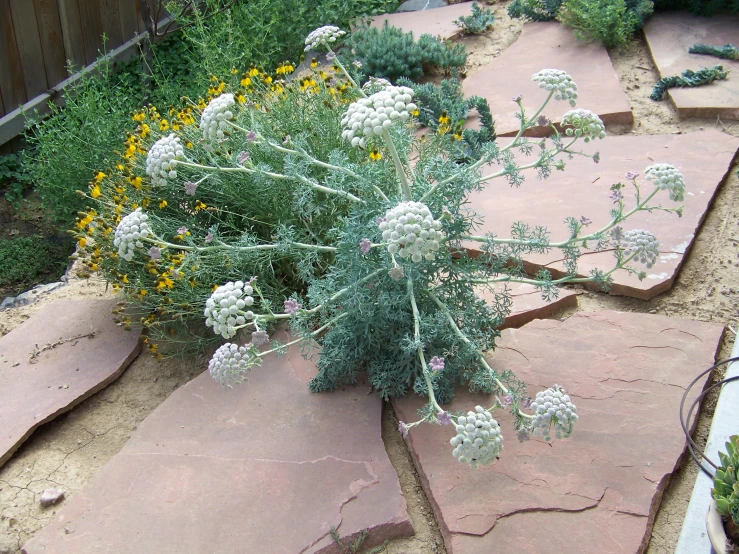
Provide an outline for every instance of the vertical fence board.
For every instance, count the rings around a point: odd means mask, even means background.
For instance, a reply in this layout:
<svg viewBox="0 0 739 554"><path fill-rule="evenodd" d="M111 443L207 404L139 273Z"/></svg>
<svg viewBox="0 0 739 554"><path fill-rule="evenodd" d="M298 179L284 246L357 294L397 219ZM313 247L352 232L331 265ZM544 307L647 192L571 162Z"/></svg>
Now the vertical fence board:
<svg viewBox="0 0 739 554"><path fill-rule="evenodd" d="M98 0L78 0L80 18L81 26L84 31L83 35L84 41L86 58L87 64L94 62L102 49L102 25Z"/></svg>
<svg viewBox="0 0 739 554"><path fill-rule="evenodd" d="M32 98L45 91L49 88L43 62L43 55L39 35L34 4L26 0L10 0L10 5L14 30L17 43L19 56L22 64L26 94L27 98Z"/></svg>
<svg viewBox="0 0 739 554"><path fill-rule="evenodd" d="M136 0L136 8L137 16L138 32L141 33L146 32L146 26L144 20L142 16L141 8L139 2L141 0ZM142 0L145 1L147 0Z"/></svg>
<svg viewBox="0 0 739 554"><path fill-rule="evenodd" d="M108 40L106 44L106 51L110 51L115 48L121 45L124 41L122 40L120 19L118 7L118 0L99 0L99 6L102 28Z"/></svg>
<svg viewBox="0 0 739 554"><path fill-rule="evenodd" d="M66 78L67 74L65 67L65 61L61 25L56 0L34 0L42 51L48 86L52 87Z"/></svg>
<svg viewBox="0 0 739 554"><path fill-rule="evenodd" d="M118 8L120 19L122 38L126 41L133 37L138 31L138 19L137 4L136 0L118 0Z"/></svg>
<svg viewBox="0 0 739 554"><path fill-rule="evenodd" d="M2 89L0 89L0 118L5 115L6 111L4 107L2 93Z"/></svg>
<svg viewBox="0 0 739 554"><path fill-rule="evenodd" d="M27 101L23 76L23 71L18 51L9 0L0 0L0 61L0 90L2 94L4 111L8 113Z"/></svg>
<svg viewBox="0 0 739 554"><path fill-rule="evenodd" d="M59 12L66 60L70 61L75 69L80 69L87 64L84 40L84 31L82 28L77 0L58 0Z"/></svg>

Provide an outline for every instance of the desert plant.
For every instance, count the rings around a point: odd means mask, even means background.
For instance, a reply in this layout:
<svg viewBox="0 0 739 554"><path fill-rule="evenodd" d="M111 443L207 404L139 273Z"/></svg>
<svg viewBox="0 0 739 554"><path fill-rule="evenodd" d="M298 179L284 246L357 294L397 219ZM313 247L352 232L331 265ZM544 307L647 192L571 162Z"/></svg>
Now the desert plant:
<svg viewBox="0 0 739 554"><path fill-rule="evenodd" d="M601 42L607 47L623 47L630 41L636 31L644 25L645 20L653 11L653 0L565 0L557 16L563 23L575 29L575 35L581 40L596 40Z"/></svg>
<svg viewBox="0 0 739 554"><path fill-rule="evenodd" d="M726 520L725 525L727 536L733 540L735 544L739 545L739 435L732 435L726 443L726 453L719 452L721 466L716 470L713 480L714 486L711 492L718 511Z"/></svg>
<svg viewBox="0 0 739 554"><path fill-rule="evenodd" d="M495 21L495 16L490 8L481 8L477 2L472 3L472 12L470 16L461 16L453 22L462 28L465 33L474 35L483 33L493 25Z"/></svg>
<svg viewBox="0 0 739 554"><path fill-rule="evenodd" d="M716 80L724 80L727 78L729 71L724 70L722 65L717 65L710 68L702 68L696 71L690 70L686 70L679 76L670 76L660 79L654 87L650 97L652 100L659 101L663 99L668 89L676 87L691 87L700 86L712 83Z"/></svg>
<svg viewBox="0 0 739 554"><path fill-rule="evenodd" d="M508 13L511 18L522 18L526 20L537 21L550 21L556 19L558 13L562 5L564 0L513 0L508 8Z"/></svg>
<svg viewBox="0 0 739 554"><path fill-rule="evenodd" d="M691 53L714 56L722 59L739 60L739 50L734 44L726 44L722 47L713 46L700 43L696 43L689 48L689 53Z"/></svg>
<svg viewBox="0 0 739 554"><path fill-rule="evenodd" d="M456 140L452 145L454 158L461 161L475 161L482 156L486 144L496 139L494 123L487 99L478 96L464 97L459 80L452 78L443 80L438 86L431 83L417 84L406 78L399 78L398 84L409 87L414 91L414 97L418 107L417 121L437 134L452 134ZM472 129L464 128L464 124L469 113L473 108L479 113L481 129Z"/></svg>
<svg viewBox="0 0 739 554"><path fill-rule="evenodd" d="M364 76L371 76L389 79L394 82L400 77L406 77L415 81L422 77L429 69L438 68L448 72L453 69L463 67L466 61L466 55L464 45L460 43L454 44L448 43L426 34L420 36L416 43L412 33L406 33L400 28L389 26L387 21L381 30L365 25L357 29L346 41L346 49L340 53L345 62L354 61L361 69Z"/></svg>
<svg viewBox="0 0 739 554"><path fill-rule="evenodd" d="M457 138L447 133L417 137L414 116L419 111L410 88L372 81L364 92L337 57L339 75L309 76L285 84L257 72L248 84L213 83L210 101L192 112L200 120L160 133L143 118L137 135L132 136L122 170L95 183L86 195L98 211L80 217L76 232L86 255L138 305L150 308L142 322L201 318L210 331L226 340L209 362L210 375L228 387L240 382L268 355L299 344L307 355L319 344L318 373L310 382L311 391L327 391L355 382L357 372L365 370L374 389L385 399L416 392L429 399L416 422L399 424L403 434L423 422L453 424L453 456L473 466L492 463L502 450L502 435L491 411L504 406L511 411L520 440L531 435L569 437L578 414L571 397L556 385L528 398L524 384L510 372L492 369L482 353L494 348L499 326L510 309L510 294L493 286L517 282L535 284L546 298L556 297L558 284L591 283L607 288L618 269L644 276L633 264L653 265L659 253L657 238L640 228L624 232L620 225L636 212L658 210L680 213L680 208L666 208L652 201L663 190L676 202L683 199L685 183L676 167L659 163L645 168L645 183L637 183L637 173L625 177L635 191L635 201L627 209L622 182L610 187L613 206L609 223L590 233L588 218L567 219L567 239L552 242L546 229L516 223L509 238L474 235L479 219L467 202L469 193L500 177L519 187L528 168L545 178L571 156L600 157L572 149L575 144L605 137L605 126L593 112L575 108L562 116L563 133L545 140L523 137L551 100L576 104L577 88L569 75L559 70L543 70L532 76L546 95L540 108L530 115L516 97L521 130L507 145L487 141L478 160L459 163L449 155ZM532 279L523 273L522 255L552 249L561 251L567 272L556 280L544 269ZM493 406L449 414L441 405L451 400L459 383L495 396ZM578 277L577 261L583 249L613 250L614 267ZM330 25L310 33L305 47L330 49L342 31ZM268 328L289 322L293 338L285 344L268 337ZM478 242L482 254L475 259L461 245ZM477 294L491 288L495 299L489 306ZM500 169L482 177L482 169L496 163ZM513 152L528 155L537 154L525 164ZM250 332L251 341L243 344L238 335ZM307 286L289 292L300 280ZM147 295L140 287L147 278Z"/></svg>

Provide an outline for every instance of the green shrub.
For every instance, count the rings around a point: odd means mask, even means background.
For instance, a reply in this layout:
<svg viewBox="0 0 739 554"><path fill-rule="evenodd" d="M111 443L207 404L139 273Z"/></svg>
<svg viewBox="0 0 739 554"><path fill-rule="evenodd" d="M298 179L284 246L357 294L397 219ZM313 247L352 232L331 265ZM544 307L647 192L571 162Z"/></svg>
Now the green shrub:
<svg viewBox="0 0 739 554"><path fill-rule="evenodd" d="M477 2L472 3L472 12L470 16L461 16L453 22L461 27L466 34L481 34L491 27L492 27L495 21L495 16L490 8L481 8Z"/></svg>
<svg viewBox="0 0 739 554"><path fill-rule="evenodd" d="M75 190L84 189L98 171L106 171L113 165L115 157L114 150L118 149L125 134L125 130L134 127L129 114L144 101L141 88L133 85L127 73L115 73L111 64L103 63L98 74L89 74L68 87L64 92L65 108L51 104L51 115L44 119L37 119L27 133L27 139L35 154L27 158L25 166L42 201L43 206L54 219L64 224L72 223L77 212L85 207L85 200L76 195Z"/></svg>
<svg viewBox="0 0 739 554"><path fill-rule="evenodd" d="M455 159L462 161L471 161L479 159L482 155L486 146L496 139L494 123L487 99L477 96L465 98L459 80L453 78L443 80L438 86L431 83L417 84L406 78L399 78L398 84L410 87L414 92L419 114L417 118L420 123L440 135L450 134L455 139L450 148ZM473 108L479 113L481 125L480 129L467 129L463 127L469 113Z"/></svg>
<svg viewBox="0 0 739 554"><path fill-rule="evenodd" d="M706 16L710 16L719 13L739 13L739 0L655 0L655 10L687 10L695 15Z"/></svg>
<svg viewBox="0 0 739 554"><path fill-rule="evenodd" d="M390 26L386 22L382 30L365 25L356 30L346 41L343 57L346 61L357 61L361 63L361 69L364 75L384 78L394 81L401 77L417 80L433 67L447 71L464 66L466 59L465 46L460 43L454 44L446 43L428 34L421 35L416 43L412 33L405 33L401 29Z"/></svg>
<svg viewBox="0 0 739 554"><path fill-rule="evenodd" d="M17 237L6 239L0 239L0 287L20 289L36 282L39 276L49 275L53 279L57 278L64 272L71 244L67 241L55 242L38 235L37 236Z"/></svg>
<svg viewBox="0 0 739 554"><path fill-rule="evenodd" d="M643 26L645 19L653 12L653 4L651 0L565 0L564 4L559 12L558 18L565 24L574 28L577 38L583 40L596 40L601 42L607 47L623 47L630 41L634 33Z"/></svg>
<svg viewBox="0 0 739 554"><path fill-rule="evenodd" d="M23 166L23 159L22 154L13 153L0 156L0 189L4 189L4 195L6 200L17 209L25 193L30 189L33 182L31 177Z"/></svg>
<svg viewBox="0 0 739 554"><path fill-rule="evenodd" d="M537 21L550 21L555 19L564 0L515 0L508 6L508 13L511 18L522 18L526 20Z"/></svg>

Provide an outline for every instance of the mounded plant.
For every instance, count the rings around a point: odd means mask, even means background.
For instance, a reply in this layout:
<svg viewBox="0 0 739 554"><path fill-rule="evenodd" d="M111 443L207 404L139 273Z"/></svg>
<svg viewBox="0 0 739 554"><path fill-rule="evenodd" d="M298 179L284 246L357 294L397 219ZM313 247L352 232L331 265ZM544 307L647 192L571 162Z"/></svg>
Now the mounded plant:
<svg viewBox="0 0 739 554"><path fill-rule="evenodd" d="M500 325L512 304L505 283L532 283L548 298L556 297L559 284L592 282L607 289L616 270L643 274L634 264L653 265L658 255L657 239L645 230L624 231L621 224L636 212L665 209L653 199L663 191L674 201L682 200L685 184L677 168L659 163L646 168L643 182L634 172L610 189L613 206L609 223L591 232L588 218L568 218L566 238L554 241L546 229L515 223L509 237L475 234L481 218L467 204L468 195L498 177L521 186L526 169L544 178L576 154L599 160L599 154L574 150L575 144L604 138L605 128L595 113L573 108L562 116L564 132L545 140L524 137L526 129L551 123L540 114L554 100L575 106L578 88L567 73L547 68L532 76L544 92L542 105L531 114L516 97L521 124L519 134L505 145L488 140L475 161L459 161L452 153L459 138L452 132L417 133L418 108L411 88L372 80L362 89L330 49L343 32L329 25L309 34L305 49L327 48L337 73L316 72L284 82L285 64L273 75L254 68L232 84L214 78L208 98L188 108L194 121L154 126L152 109L141 113L140 129L130 138L120 166L83 194L96 201L95 210L81 216L76 231L89 260L125 292L151 330L180 322L225 340L208 364L211 376L228 387L245 380L264 357L298 344L308 356L314 351L318 370L309 387L318 393L356 382L359 371L365 371L375 391L385 399L415 392L429 399L416 421L399 424L403 434L423 422L451 425L454 457L473 466L494 462L502 448L502 432L492 413L497 407L511 410L520 441L538 433L546 439L569 437L578 416L573 399L557 384L528 397L525 385L509 371L496 371L483 356L494 347ZM556 280L545 270L532 278L523 273L523 254L558 249L566 263L566 274ZM494 396L493 405L453 414L443 408L460 384ZM614 266L578 277L577 260L584 249L614 250ZM293 338L286 344L269 337L270 326L288 322ZM476 242L483 254L472 258L463 245ZM635 190L635 199L627 203L622 192L628 186ZM489 305L479 294L489 288L494 299Z"/></svg>

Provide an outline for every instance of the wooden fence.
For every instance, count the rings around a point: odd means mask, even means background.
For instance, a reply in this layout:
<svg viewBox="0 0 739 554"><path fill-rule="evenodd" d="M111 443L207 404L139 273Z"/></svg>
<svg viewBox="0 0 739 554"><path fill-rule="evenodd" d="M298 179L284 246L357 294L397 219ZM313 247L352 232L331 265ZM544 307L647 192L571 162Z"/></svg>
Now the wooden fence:
<svg viewBox="0 0 739 554"><path fill-rule="evenodd" d="M20 106L27 111L40 108L43 113L49 100L57 100L58 92L75 76L66 69L69 61L76 70L90 65L97 59L103 48L103 33L106 37L105 50L115 57L137 45L146 35L137 0L0 0L0 146L23 131L24 119Z"/></svg>

